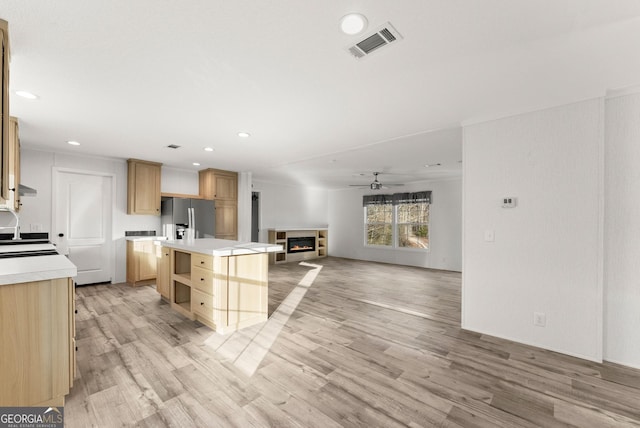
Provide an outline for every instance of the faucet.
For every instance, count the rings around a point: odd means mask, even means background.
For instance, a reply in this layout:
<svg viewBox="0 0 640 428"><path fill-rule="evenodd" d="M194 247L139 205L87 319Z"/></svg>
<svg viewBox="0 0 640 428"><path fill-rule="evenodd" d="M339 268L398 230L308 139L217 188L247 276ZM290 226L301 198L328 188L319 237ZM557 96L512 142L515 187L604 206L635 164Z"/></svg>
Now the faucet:
<svg viewBox="0 0 640 428"><path fill-rule="evenodd" d="M17 213L13 210L7 207L0 207L0 211L5 212L9 212L14 216L16 220L16 224L12 227L13 226L0 227L0 229L13 229L14 231L14 235L13 240L20 240L20 231L19 218L18 213Z"/></svg>

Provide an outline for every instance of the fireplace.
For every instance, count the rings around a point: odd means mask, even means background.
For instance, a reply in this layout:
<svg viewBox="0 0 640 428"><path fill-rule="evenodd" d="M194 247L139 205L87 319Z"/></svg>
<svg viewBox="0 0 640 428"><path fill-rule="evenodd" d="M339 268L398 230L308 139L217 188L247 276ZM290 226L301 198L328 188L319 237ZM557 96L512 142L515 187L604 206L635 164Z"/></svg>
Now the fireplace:
<svg viewBox="0 0 640 428"><path fill-rule="evenodd" d="M287 253L298 253L302 252L315 251L316 237L288 237L287 240Z"/></svg>

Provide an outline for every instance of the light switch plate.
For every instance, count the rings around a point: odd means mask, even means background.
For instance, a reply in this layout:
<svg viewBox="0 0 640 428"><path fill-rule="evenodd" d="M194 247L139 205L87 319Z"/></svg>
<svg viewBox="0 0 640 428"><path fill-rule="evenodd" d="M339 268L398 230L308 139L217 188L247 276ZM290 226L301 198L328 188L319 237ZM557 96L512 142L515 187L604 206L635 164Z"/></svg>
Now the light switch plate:
<svg viewBox="0 0 640 428"><path fill-rule="evenodd" d="M484 235L484 240L487 242L494 242L495 239L494 230L485 230Z"/></svg>

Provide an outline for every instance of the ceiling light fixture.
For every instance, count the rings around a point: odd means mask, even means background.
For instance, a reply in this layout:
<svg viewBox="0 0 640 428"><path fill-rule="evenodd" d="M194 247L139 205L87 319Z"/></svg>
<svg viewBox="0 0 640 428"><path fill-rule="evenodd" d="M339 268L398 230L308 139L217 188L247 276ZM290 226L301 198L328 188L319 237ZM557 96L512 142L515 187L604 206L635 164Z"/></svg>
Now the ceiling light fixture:
<svg viewBox="0 0 640 428"><path fill-rule="evenodd" d="M212 152L215 150L211 147L206 147L205 146L204 151L210 152Z"/></svg>
<svg viewBox="0 0 640 428"><path fill-rule="evenodd" d="M38 96L30 92L21 90L17 90L16 92L15 90L15 94L19 96L27 99L34 100L39 98Z"/></svg>
<svg viewBox="0 0 640 428"><path fill-rule="evenodd" d="M238 132L238 134L237 135L242 138L246 138L250 137L250 134L247 132Z"/></svg>
<svg viewBox="0 0 640 428"><path fill-rule="evenodd" d="M69 145L78 146L80 145L80 143L76 141L70 140L72 141L67 141L67 142Z"/></svg>
<svg viewBox="0 0 640 428"><path fill-rule="evenodd" d="M343 32L348 35L355 35L360 33L365 30L368 24L366 17L361 14L357 13L349 13L341 18L340 23L340 27Z"/></svg>

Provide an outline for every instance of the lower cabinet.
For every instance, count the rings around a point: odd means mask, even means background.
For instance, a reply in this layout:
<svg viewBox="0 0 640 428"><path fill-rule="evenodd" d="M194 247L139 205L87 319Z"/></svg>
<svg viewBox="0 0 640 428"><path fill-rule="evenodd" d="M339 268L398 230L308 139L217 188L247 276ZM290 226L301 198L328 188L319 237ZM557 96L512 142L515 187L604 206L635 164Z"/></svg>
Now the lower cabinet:
<svg viewBox="0 0 640 428"><path fill-rule="evenodd" d="M64 398L72 388L75 371L75 292L72 278L60 278L50 280L4 285L0 285L0 368L0 407L15 406L64 406Z"/></svg>
<svg viewBox="0 0 640 428"><path fill-rule="evenodd" d="M126 269L127 273L126 277L128 283L135 286L139 283L147 284L156 279L157 273L157 260L160 249L152 240L138 240L136 241L127 241L127 254Z"/></svg>
<svg viewBox="0 0 640 428"><path fill-rule="evenodd" d="M171 284L170 280L171 266L170 256L172 251L167 247L161 247L159 252L157 254L157 268L156 289L164 299L169 300L171 299Z"/></svg>
<svg viewBox="0 0 640 428"><path fill-rule="evenodd" d="M170 276L171 290L171 308L190 318L201 322L219 333L228 333L258 323L266 321L268 317L268 254L263 253L233 256L211 256L199 253L193 253L172 249L171 272Z"/></svg>

